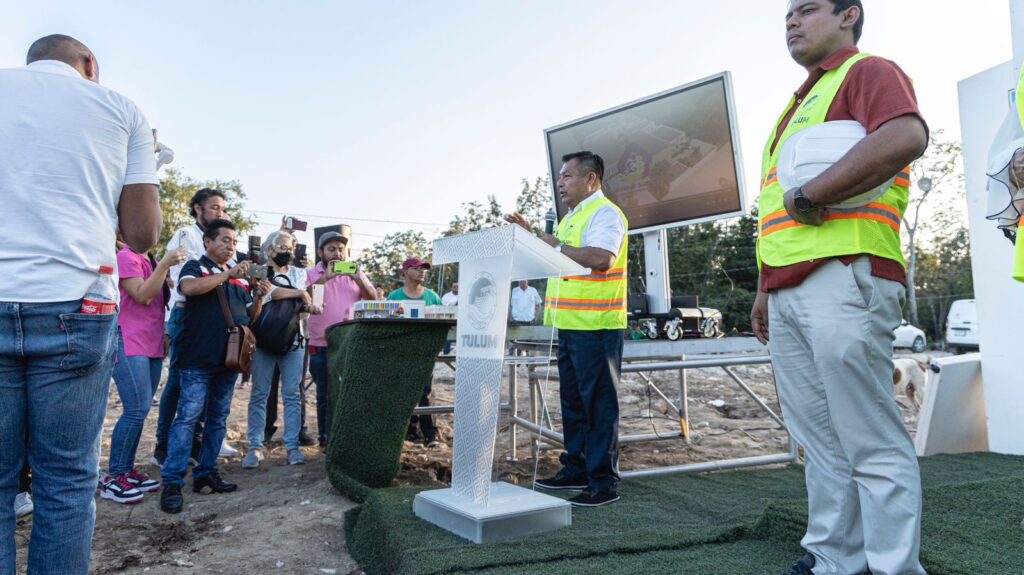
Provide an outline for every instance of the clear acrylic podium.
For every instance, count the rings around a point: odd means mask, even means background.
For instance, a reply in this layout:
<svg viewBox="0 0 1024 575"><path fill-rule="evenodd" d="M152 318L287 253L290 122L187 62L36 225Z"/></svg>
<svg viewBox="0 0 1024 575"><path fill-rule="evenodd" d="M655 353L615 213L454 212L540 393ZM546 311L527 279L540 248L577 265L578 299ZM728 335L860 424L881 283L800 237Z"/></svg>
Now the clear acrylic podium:
<svg viewBox="0 0 1024 575"><path fill-rule="evenodd" d="M435 240L433 246L433 264L459 263L460 300L456 334L458 354L456 379L452 487L421 492L414 499L413 510L417 516L476 543L482 543L543 532L571 525L571 507L565 500L511 484L491 481L499 408L507 314L512 281L588 274L587 270L517 225L506 226Z"/></svg>

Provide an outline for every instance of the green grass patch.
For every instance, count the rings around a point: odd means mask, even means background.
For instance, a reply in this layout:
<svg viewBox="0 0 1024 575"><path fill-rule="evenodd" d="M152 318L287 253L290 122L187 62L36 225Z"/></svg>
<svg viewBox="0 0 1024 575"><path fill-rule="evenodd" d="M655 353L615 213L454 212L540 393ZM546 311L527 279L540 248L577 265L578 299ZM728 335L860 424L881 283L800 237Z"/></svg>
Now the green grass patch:
<svg viewBox="0 0 1024 575"><path fill-rule="evenodd" d="M572 527L543 535L478 546L414 517L411 506L418 488L372 489L363 506L345 518L349 551L372 574L428 575L433 574L547 574L714 573L718 575L784 572L801 554L799 544L807 518L802 466L632 480L621 483L622 501L605 508L574 510ZM1024 573L1024 458L989 454L925 457L921 462L925 498L923 522L922 560L930 574L987 573Z"/></svg>

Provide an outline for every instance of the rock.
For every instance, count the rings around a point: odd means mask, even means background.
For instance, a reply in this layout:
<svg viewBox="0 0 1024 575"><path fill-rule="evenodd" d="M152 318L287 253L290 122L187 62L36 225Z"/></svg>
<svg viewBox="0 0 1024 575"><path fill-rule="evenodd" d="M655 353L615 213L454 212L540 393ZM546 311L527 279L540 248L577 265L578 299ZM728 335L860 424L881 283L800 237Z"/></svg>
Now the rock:
<svg viewBox="0 0 1024 575"><path fill-rule="evenodd" d="M719 399L708 401L708 405L714 408L719 409L723 408L726 404L724 400Z"/></svg>

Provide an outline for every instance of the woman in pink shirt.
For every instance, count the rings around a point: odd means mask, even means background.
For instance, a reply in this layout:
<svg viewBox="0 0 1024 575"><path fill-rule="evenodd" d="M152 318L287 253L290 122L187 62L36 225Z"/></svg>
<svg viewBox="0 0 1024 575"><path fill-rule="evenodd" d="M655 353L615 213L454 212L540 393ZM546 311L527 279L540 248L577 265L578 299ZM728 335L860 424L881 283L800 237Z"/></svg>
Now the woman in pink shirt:
<svg viewBox="0 0 1024 575"><path fill-rule="evenodd" d="M101 497L120 503L133 503L142 499L143 493L159 489L159 482L134 469L135 458L143 427L160 380L164 353L163 344L165 303L170 298L166 281L169 268L187 260L187 250L183 247L169 252L157 263L152 256L139 254L124 246L117 255L120 295L118 355L114 371L114 379L124 411L112 431L108 474L100 487Z"/></svg>

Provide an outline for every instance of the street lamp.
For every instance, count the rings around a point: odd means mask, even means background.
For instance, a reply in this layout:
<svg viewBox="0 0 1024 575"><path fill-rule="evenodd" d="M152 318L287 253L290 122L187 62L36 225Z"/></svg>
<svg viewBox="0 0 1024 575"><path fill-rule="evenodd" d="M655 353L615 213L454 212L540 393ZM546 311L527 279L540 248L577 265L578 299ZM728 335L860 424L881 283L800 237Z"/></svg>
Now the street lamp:
<svg viewBox="0 0 1024 575"><path fill-rule="evenodd" d="M917 181L917 185L920 190L926 194L931 191L933 187L933 183L931 179L927 177L922 177Z"/></svg>

